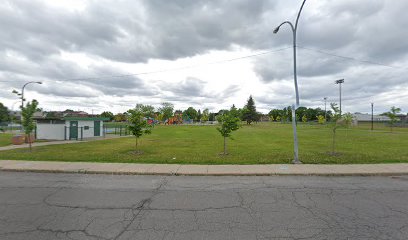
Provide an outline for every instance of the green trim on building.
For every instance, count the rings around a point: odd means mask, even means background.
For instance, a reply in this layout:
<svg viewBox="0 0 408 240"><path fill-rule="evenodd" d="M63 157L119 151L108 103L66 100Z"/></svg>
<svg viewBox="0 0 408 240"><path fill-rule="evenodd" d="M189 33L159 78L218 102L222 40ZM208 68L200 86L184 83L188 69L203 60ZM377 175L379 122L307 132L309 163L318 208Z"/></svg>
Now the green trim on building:
<svg viewBox="0 0 408 240"><path fill-rule="evenodd" d="M72 121L106 121L110 120L109 118L99 117L64 117L63 120Z"/></svg>

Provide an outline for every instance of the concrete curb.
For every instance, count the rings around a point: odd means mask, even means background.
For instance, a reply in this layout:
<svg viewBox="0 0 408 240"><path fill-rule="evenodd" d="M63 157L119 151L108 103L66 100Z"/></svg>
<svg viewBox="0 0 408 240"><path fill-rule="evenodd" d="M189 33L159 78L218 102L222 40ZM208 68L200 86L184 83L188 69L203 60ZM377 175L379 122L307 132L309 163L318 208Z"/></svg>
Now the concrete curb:
<svg viewBox="0 0 408 240"><path fill-rule="evenodd" d="M16 160L0 160L0 171L7 172L27 172L50 173L66 173L89 174L129 175L156 175L179 176L383 176L408 175L408 164L403 163L387 164L323 165L306 164L298 165L272 164L268 165L191 165L169 164L148 164L126 163L101 163L77 162L30 161Z"/></svg>

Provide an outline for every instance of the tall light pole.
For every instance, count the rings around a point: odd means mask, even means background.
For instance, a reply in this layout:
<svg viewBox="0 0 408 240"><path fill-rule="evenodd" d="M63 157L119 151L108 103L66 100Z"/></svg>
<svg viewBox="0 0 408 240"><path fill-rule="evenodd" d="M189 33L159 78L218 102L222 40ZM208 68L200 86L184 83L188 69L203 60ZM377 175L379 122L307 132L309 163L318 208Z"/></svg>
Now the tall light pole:
<svg viewBox="0 0 408 240"><path fill-rule="evenodd" d="M273 32L274 34L278 33L279 30L282 25L287 24L291 27L293 35L293 58L294 62L293 66L294 72L294 80L296 99L296 104L292 104L292 122L294 138L294 160L291 162L295 164L301 163L298 156L298 142L297 138L296 119L296 110L299 106L299 98L297 80L297 75L296 54L296 34L300 15L306 0L303 0L302 4L298 13L296 20L295 25L294 25L289 21L282 22L279 26L275 28Z"/></svg>
<svg viewBox="0 0 408 240"><path fill-rule="evenodd" d="M20 93L15 90L13 90L13 94L14 93L18 95L21 96L21 110L23 109L24 105L24 100L25 102L24 95L24 90L27 85L35 83L36 84L42 84L42 82L38 81L32 81L25 83L22 88L21 93ZM21 122L21 124L23 119L22 114L22 112L21 114L21 118L20 116Z"/></svg>
<svg viewBox="0 0 408 240"><path fill-rule="evenodd" d="M30 84L36 83L37 84L42 84L42 82L31 81L26 83L25 83L22 88L21 93L17 92L19 91L13 90L13 94L14 93L20 96L21 96L21 108L25 107L24 106L24 100L25 102L24 95L24 91L26 86Z"/></svg>
<svg viewBox="0 0 408 240"><path fill-rule="evenodd" d="M338 79L340 80L336 80L335 83L335 84L339 84L339 101L340 107L339 105L340 109L340 116L342 116L342 108L341 99L342 101L341 95L342 83L344 83L344 79Z"/></svg>
<svg viewBox="0 0 408 240"><path fill-rule="evenodd" d="M373 130L373 121L374 123L373 110L374 104L372 101L371 106L371 130Z"/></svg>
<svg viewBox="0 0 408 240"><path fill-rule="evenodd" d="M325 117L324 115L325 119L325 123L327 120L327 113L326 109L327 97L324 97L325 109Z"/></svg>

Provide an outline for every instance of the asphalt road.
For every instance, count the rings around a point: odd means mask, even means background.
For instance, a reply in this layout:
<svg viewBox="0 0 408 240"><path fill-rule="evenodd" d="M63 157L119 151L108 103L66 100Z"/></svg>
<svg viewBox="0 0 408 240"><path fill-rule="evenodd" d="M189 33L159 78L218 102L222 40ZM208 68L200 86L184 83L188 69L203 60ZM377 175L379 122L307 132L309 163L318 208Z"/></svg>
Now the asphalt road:
<svg viewBox="0 0 408 240"><path fill-rule="evenodd" d="M222 177L138 176L20 173L0 172L0 239L42 239L144 239L241 239L245 240L256 239L408 239L408 176L398 177Z"/></svg>

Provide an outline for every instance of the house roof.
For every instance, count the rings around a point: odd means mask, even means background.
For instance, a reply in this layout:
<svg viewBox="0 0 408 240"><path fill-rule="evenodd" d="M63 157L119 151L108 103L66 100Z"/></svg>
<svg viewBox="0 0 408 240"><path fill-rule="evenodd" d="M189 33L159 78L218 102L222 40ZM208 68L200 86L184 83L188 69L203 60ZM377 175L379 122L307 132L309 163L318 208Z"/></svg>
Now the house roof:
<svg viewBox="0 0 408 240"><path fill-rule="evenodd" d="M64 117L63 120L74 121L107 121L111 119L104 117L103 117Z"/></svg>

